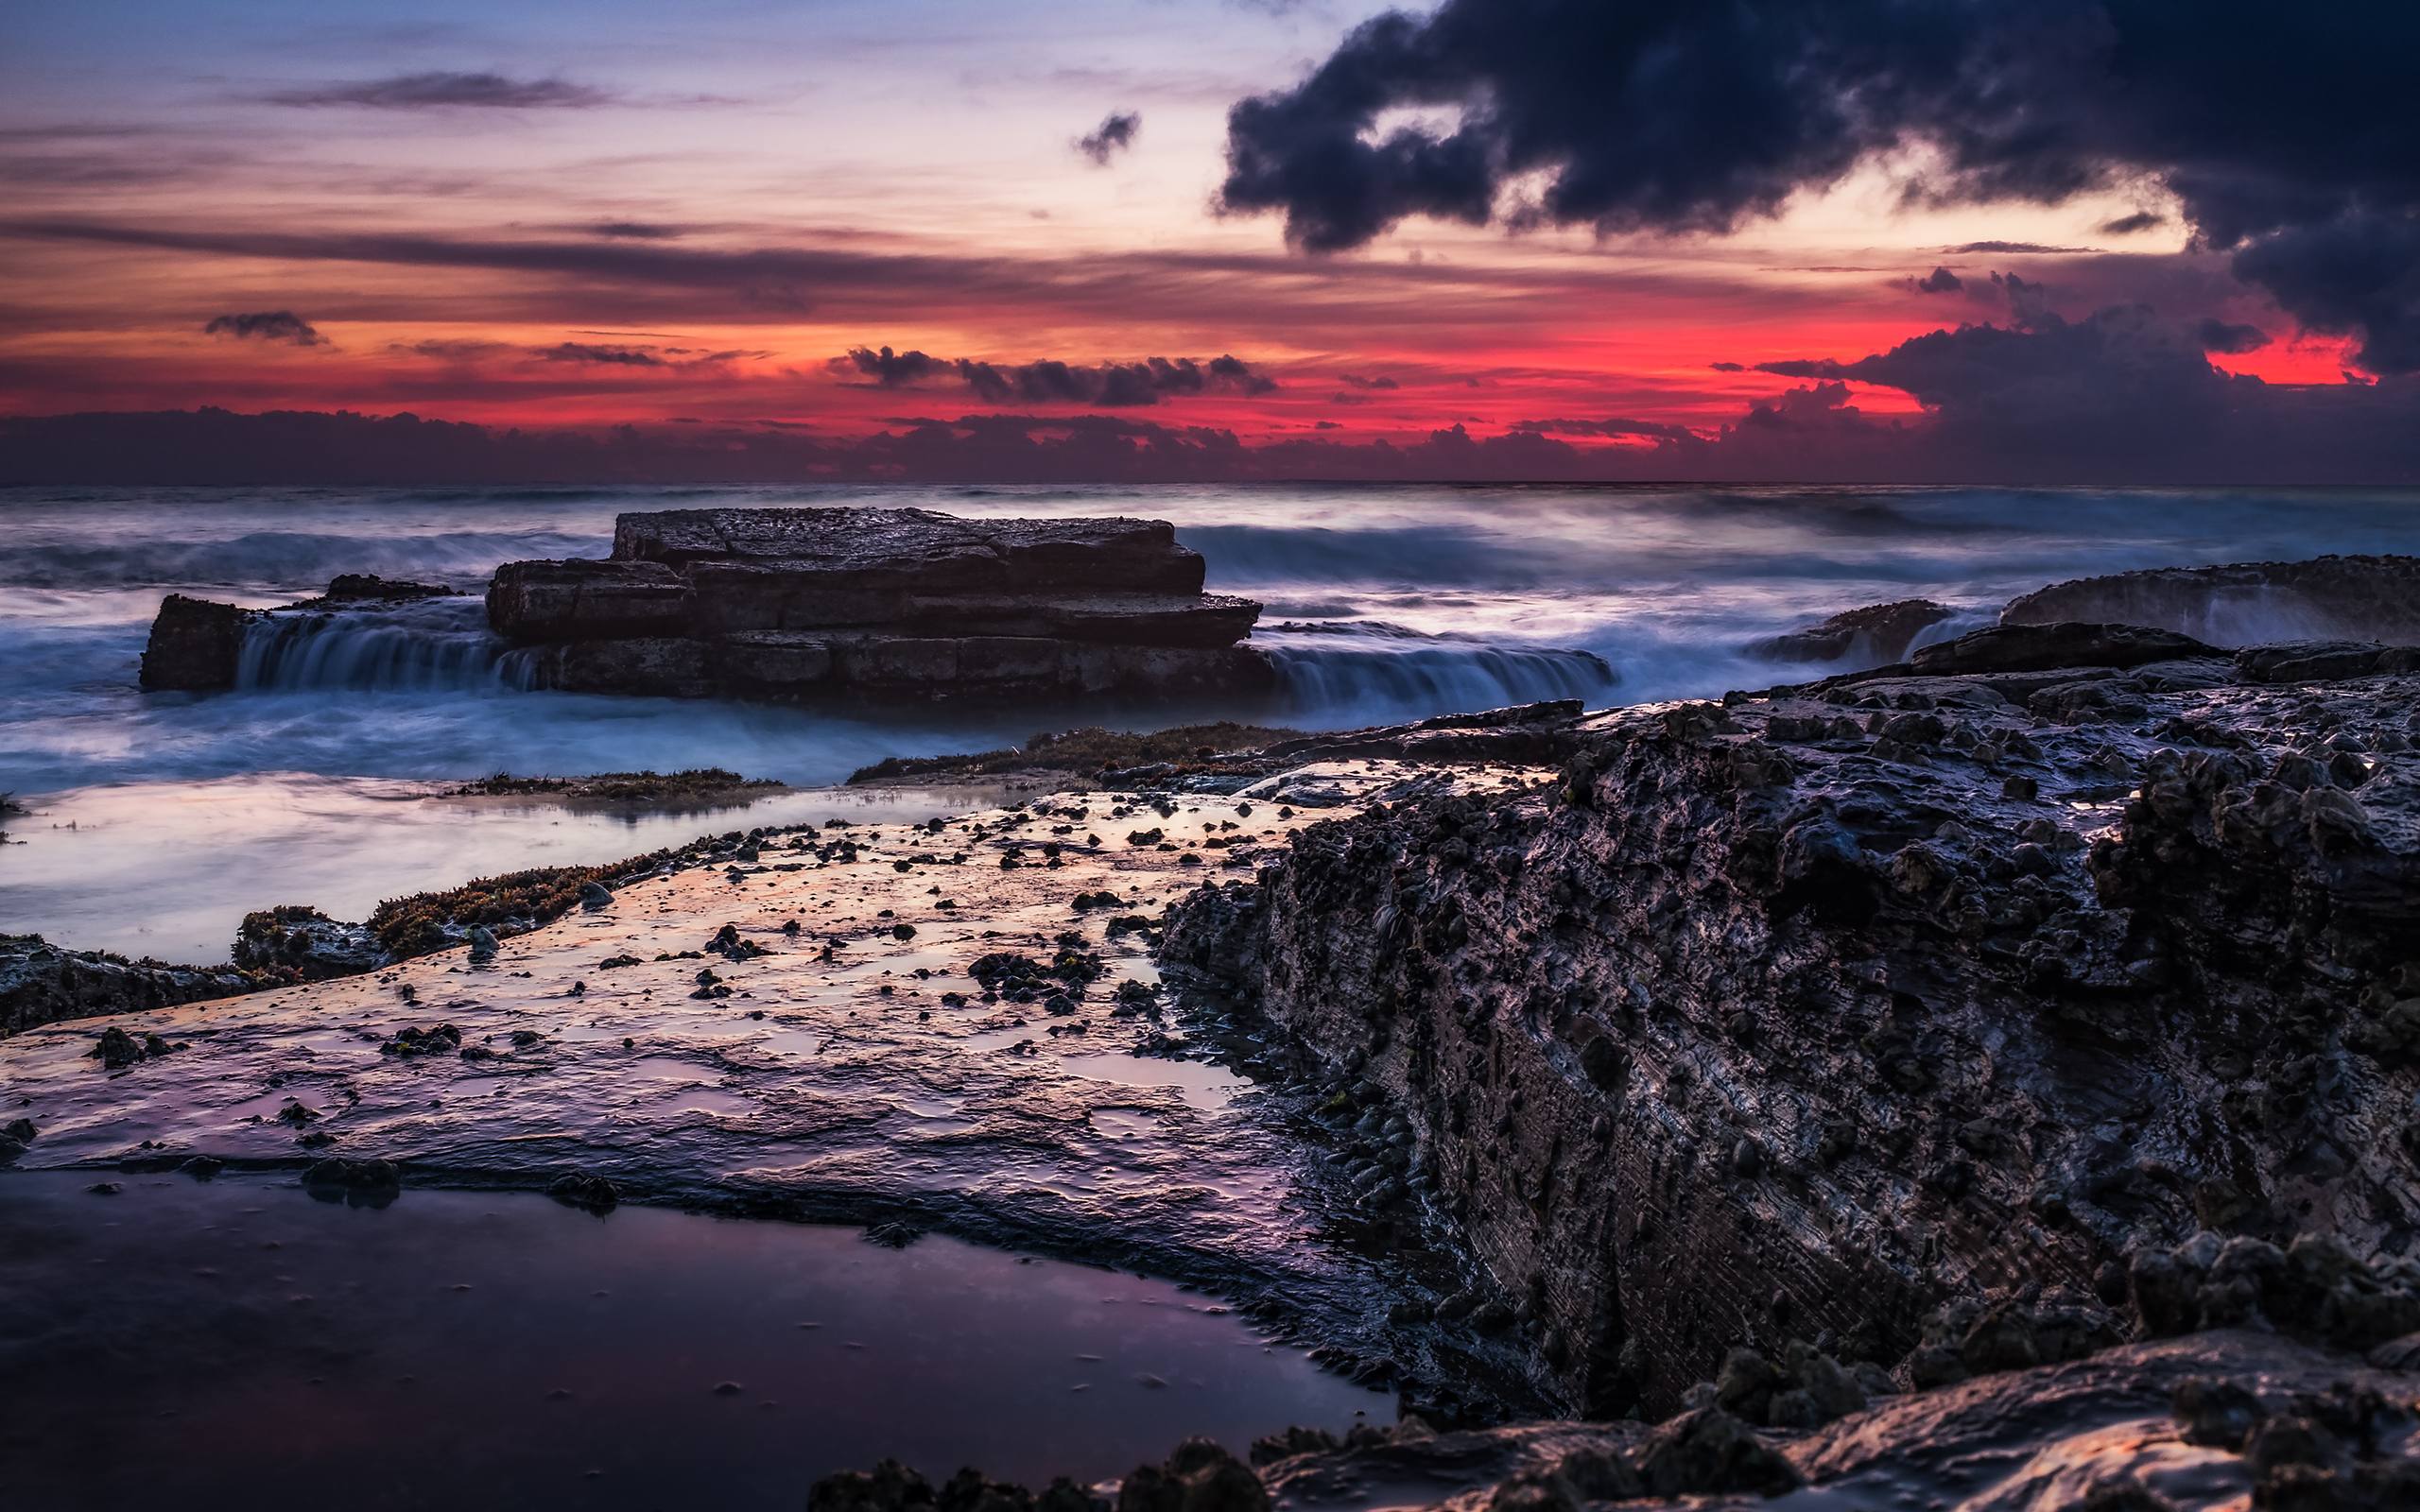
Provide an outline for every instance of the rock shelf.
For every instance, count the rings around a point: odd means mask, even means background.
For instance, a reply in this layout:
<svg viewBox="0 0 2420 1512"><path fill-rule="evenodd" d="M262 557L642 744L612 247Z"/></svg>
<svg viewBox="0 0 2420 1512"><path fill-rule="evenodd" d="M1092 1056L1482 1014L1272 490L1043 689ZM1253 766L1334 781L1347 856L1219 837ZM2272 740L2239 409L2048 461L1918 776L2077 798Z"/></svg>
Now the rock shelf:
<svg viewBox="0 0 2420 1512"><path fill-rule="evenodd" d="M966 520L920 509L834 508L682 510L622 515L610 559L507 563L488 595L492 627L528 653L539 685L579 691L781 698L971 699L1116 696L1162 701L1264 693L1274 676L1261 654L1238 645L1260 613L1255 602L1202 593L1204 565L1165 522L1127 519Z"/></svg>

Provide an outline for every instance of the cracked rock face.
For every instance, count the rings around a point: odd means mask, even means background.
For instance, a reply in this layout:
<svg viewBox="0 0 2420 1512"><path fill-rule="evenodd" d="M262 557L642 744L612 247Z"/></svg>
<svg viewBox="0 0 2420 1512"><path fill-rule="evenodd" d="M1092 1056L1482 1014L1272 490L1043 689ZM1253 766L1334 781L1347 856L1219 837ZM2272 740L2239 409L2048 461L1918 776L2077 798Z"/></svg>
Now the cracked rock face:
<svg viewBox="0 0 2420 1512"><path fill-rule="evenodd" d="M2362 1347L2416 1324L2411 1267L2420 1079L2420 677L2254 681L2241 662L2167 632L2062 626L2001 628L1919 653L1919 664L1715 703L1627 710L1576 724L1581 748L1558 781L1509 795L1425 799L1311 827L1252 881L1207 889L1171 913L1167 959L1222 976L1291 1037L1302 1069L1406 1129L1392 1182L1452 1218L1504 1291L1549 1394L1580 1412L1673 1411L1741 1345L1778 1358L1791 1340L1814 1341L1844 1369L1935 1382L2092 1348L2103 1307L2150 1323L2175 1287L2150 1256L2187 1249L2189 1327L2282 1309L2294 1326ZM2343 1266L2311 1254L2285 1291L2223 1279L2285 1272L2295 1236L2317 1230L2341 1248ZM1963 1316L1945 1333L1943 1308L1990 1294L2029 1307L2022 1324Z"/></svg>

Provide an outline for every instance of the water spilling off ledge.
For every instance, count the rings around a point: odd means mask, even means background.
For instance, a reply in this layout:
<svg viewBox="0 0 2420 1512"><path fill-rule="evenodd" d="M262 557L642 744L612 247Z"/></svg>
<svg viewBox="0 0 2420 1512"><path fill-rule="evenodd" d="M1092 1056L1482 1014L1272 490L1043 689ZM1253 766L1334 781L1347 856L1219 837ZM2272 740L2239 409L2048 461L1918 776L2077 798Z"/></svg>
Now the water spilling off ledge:
<svg viewBox="0 0 2420 1512"><path fill-rule="evenodd" d="M348 610L342 612L262 615L242 626L234 679L238 691L470 692L526 690L534 685L528 662L488 627L484 606L475 598L442 598Z"/></svg>

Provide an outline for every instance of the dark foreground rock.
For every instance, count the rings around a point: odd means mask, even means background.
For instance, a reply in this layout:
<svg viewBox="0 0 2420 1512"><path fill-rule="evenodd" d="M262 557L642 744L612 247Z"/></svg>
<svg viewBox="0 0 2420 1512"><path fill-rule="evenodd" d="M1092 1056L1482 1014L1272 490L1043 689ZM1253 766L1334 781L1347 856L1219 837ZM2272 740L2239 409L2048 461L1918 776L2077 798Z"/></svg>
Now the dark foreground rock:
<svg viewBox="0 0 2420 1512"><path fill-rule="evenodd" d="M1273 669L1258 652L1237 645L1258 618L1257 603L1201 593L1204 566L1164 522L1127 519L964 520L921 509L830 508L679 510L621 516L611 559L509 563L496 574L488 600L492 627L526 653L540 684L574 691L801 699L1004 699L1115 695L1170 700L1258 694L1273 684Z"/></svg>
<svg viewBox="0 0 2420 1512"><path fill-rule="evenodd" d="M1443 1214L1493 1274L1553 1397L1585 1414L1670 1413L1749 1348L1736 1391L1772 1421L1805 1416L1835 1367L1866 1391L2075 1356L2123 1336L2255 1316L2351 1348L2420 1326L2411 1248L2420 1142L2420 677L2280 682L2174 634L2066 625L2002 628L1918 653L1918 665L1713 703L1629 711L1571 723L1580 749L1555 783L1408 802L1307 829L1253 881L1205 888L1171 910L1165 954L1256 1005L1371 1145L1384 1191Z"/></svg>
<svg viewBox="0 0 2420 1512"><path fill-rule="evenodd" d="M2371 1362L2253 1332L2228 1331L2111 1349L2084 1361L2040 1366L1888 1400L1807 1432L1760 1431L1720 1405L1702 1405L1662 1423L1550 1421L1441 1432L1415 1418L1339 1435L1297 1428L1254 1444L1250 1468L1206 1440L1182 1444L1163 1465L1137 1467L1108 1496L1061 1480L1039 1493L965 1469L939 1487L895 1462L819 1481L808 1495L810 1512L1262 1512L1266 1508L1451 1507L1460 1512L1575 1512L1583 1507L1742 1509L1796 1492L1808 1506L2208 1512L2250 1506L2377 1512L2420 1504L2420 1377L2391 1361Z"/></svg>
<svg viewBox="0 0 2420 1512"><path fill-rule="evenodd" d="M2036 591L2014 600L2002 614L2006 624L2033 625L2061 621L2117 622L2172 630L2228 647L2300 639L2352 639L2403 644L2420 644L2420 558L2405 556L2329 556L2303 561L2243 563L2204 568L2165 568L2074 580Z"/></svg>

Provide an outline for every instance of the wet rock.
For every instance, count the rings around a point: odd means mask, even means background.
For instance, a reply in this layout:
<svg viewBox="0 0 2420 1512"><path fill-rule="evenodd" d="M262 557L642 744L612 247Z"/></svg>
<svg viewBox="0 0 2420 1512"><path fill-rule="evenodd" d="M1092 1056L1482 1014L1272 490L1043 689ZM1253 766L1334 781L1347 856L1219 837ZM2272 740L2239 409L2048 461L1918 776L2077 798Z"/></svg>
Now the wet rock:
<svg viewBox="0 0 2420 1512"><path fill-rule="evenodd" d="M612 891L597 882L590 881L581 884L579 893L580 906L589 911L596 911L610 907L614 900Z"/></svg>
<svg viewBox="0 0 2420 1512"><path fill-rule="evenodd" d="M611 1211L618 1205L620 1197L619 1190L610 1178L590 1173L569 1173L556 1178L548 1187L548 1194L559 1202L600 1214Z"/></svg>
<svg viewBox="0 0 2420 1512"><path fill-rule="evenodd" d="M1748 646L1748 654L1775 662L1836 662L1852 659L1872 666L1900 662L1920 633L1953 617L1955 611L1942 604L1923 599L1910 599L1851 609L1806 628L1756 641Z"/></svg>
<svg viewBox="0 0 2420 1512"><path fill-rule="evenodd" d="M1267 1512L1271 1499L1257 1474L1213 1440L1197 1438L1184 1441L1161 1467L1140 1466L1122 1482L1116 1502L1117 1512Z"/></svg>
<svg viewBox="0 0 2420 1512"><path fill-rule="evenodd" d="M2064 622L2010 622L1913 652L1910 662L1916 674L1932 676L2022 672L2076 667L2131 668L2148 663L2215 655L2212 647L2185 634L2123 624Z"/></svg>
<svg viewBox="0 0 2420 1512"><path fill-rule="evenodd" d="M400 1194L400 1175L393 1163L382 1159L356 1159L331 1157L317 1160L304 1169L301 1178L303 1188L317 1198L357 1206L385 1206Z"/></svg>
<svg viewBox="0 0 2420 1512"><path fill-rule="evenodd" d="M254 617L254 613L231 605L172 593L164 599L153 624L141 662L139 679L143 690L207 692L233 688L236 679L244 627Z"/></svg>
<svg viewBox="0 0 2420 1512"><path fill-rule="evenodd" d="M118 1071L145 1060L166 1056L186 1047L182 1043L172 1043L157 1033L133 1034L112 1024L101 1032L87 1057L100 1060L105 1071Z"/></svg>
<svg viewBox="0 0 2420 1512"><path fill-rule="evenodd" d="M2172 1396L2172 1411L2182 1425L2187 1442L2232 1451L2241 1450L2256 1427L2263 1421L2267 1414L2256 1395L2235 1382L2197 1377L2179 1383Z"/></svg>
<svg viewBox="0 0 2420 1512"><path fill-rule="evenodd" d="M708 953L718 955L735 962L740 962L769 954L766 947L741 936L735 924L726 923L716 934L705 948Z"/></svg>
<svg viewBox="0 0 2420 1512"><path fill-rule="evenodd" d="M278 973L282 979L312 981L372 971L389 963L389 955L373 932L365 925L337 921L316 908L300 905L284 905L245 915L232 947L232 959L240 970Z"/></svg>
<svg viewBox="0 0 2420 1512"><path fill-rule="evenodd" d="M1775 1496L1801 1485L1802 1476L1790 1462L1737 1418L1719 1408L1708 1407L1687 1412L1658 1429L1641 1449L1636 1462L1640 1480L1649 1493L1664 1497L1746 1493Z"/></svg>
<svg viewBox="0 0 2420 1512"><path fill-rule="evenodd" d="M259 975L230 967L201 968L165 965L151 961L133 962L109 953L67 950L33 935L0 935L0 1039L56 1021L145 1011L184 1003L238 994L267 985Z"/></svg>
<svg viewBox="0 0 2420 1512"><path fill-rule="evenodd" d="M382 1055L408 1058L429 1056L453 1054L463 1049L461 1031L450 1022L442 1022L424 1028L405 1025L378 1046Z"/></svg>
<svg viewBox="0 0 2420 1512"><path fill-rule="evenodd" d="M320 603L394 602L458 595L458 591L448 587L383 577L373 574L340 574L331 580Z"/></svg>
<svg viewBox="0 0 2420 1512"><path fill-rule="evenodd" d="M493 961L498 954L499 942L494 933L483 925L475 925L467 932L468 958L474 965Z"/></svg>

